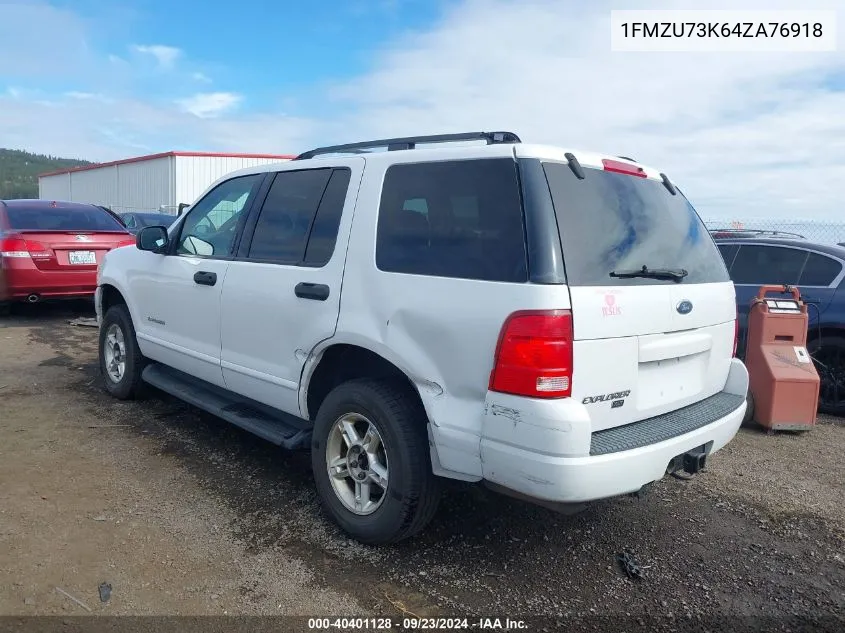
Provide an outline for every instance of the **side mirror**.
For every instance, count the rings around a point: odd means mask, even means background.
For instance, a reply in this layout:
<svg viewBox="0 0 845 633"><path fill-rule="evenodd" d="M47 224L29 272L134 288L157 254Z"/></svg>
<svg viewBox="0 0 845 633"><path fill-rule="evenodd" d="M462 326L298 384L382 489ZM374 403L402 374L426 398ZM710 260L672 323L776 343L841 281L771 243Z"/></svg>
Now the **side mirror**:
<svg viewBox="0 0 845 633"><path fill-rule="evenodd" d="M168 242L168 236L166 228L162 226L151 226L142 228L137 234L136 245L139 250L157 253L163 253L166 249Z"/></svg>

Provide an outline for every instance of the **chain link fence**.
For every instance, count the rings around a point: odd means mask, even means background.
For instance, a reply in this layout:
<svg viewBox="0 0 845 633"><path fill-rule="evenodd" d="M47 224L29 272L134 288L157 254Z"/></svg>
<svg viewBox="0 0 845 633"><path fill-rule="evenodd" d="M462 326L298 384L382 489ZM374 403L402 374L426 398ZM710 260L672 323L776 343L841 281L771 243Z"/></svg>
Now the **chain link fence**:
<svg viewBox="0 0 845 633"><path fill-rule="evenodd" d="M704 219L705 224L710 231L727 230L734 232L750 231L771 233L775 236L780 235L786 237L799 236L811 241L827 244L836 244L845 245L845 222L836 222L809 220L770 219L726 220Z"/></svg>

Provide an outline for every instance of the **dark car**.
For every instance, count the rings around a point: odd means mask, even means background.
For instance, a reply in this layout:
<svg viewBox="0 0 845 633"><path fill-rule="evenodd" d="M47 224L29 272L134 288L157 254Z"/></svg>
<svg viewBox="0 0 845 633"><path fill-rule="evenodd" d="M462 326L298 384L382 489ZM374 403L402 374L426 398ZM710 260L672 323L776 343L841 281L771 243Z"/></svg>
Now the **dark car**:
<svg viewBox="0 0 845 633"><path fill-rule="evenodd" d="M809 308L808 348L814 359L821 381L819 408L823 412L845 416L845 247L818 243L801 238L774 237L761 233L748 235L746 231L741 231L742 235L727 235L725 231L712 231L713 235L722 254L736 288L740 330L738 356L744 357L747 324L750 305L760 286L768 284L797 286Z"/></svg>
<svg viewBox="0 0 845 633"><path fill-rule="evenodd" d="M107 251L123 246L134 245L135 241L115 216L107 210L96 205L56 201L26 199L0 201L0 310L7 308L9 302L36 302L44 299L93 297L96 286L97 269Z"/></svg>
<svg viewBox="0 0 845 633"><path fill-rule="evenodd" d="M120 214L122 220L126 227L131 233L136 234L143 228L147 226L169 226L177 219L175 216L168 214L130 212Z"/></svg>

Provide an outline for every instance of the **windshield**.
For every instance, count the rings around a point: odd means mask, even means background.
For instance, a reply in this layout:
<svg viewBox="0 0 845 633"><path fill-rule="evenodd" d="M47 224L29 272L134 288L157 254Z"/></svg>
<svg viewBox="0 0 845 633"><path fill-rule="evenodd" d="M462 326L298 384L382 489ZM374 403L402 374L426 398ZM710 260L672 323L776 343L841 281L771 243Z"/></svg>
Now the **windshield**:
<svg viewBox="0 0 845 633"><path fill-rule="evenodd" d="M11 229L25 231L84 232L116 232L125 233L125 229L117 220L104 210L97 207L75 207L71 208L51 207L31 207L9 206L6 210Z"/></svg>
<svg viewBox="0 0 845 633"><path fill-rule="evenodd" d="M551 192L560 234L568 283L577 286L611 286L728 282L729 277L721 256L706 228L691 205L679 191L675 196L659 181L595 169L584 168L585 180L579 180L566 163L546 162L544 168ZM644 268L670 274L631 274Z"/></svg>

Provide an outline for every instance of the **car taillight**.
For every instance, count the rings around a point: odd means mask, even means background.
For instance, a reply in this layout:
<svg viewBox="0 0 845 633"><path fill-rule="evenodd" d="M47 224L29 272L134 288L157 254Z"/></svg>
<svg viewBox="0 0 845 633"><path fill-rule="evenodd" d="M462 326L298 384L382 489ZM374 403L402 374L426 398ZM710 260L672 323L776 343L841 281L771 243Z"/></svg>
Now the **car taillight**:
<svg viewBox="0 0 845 633"><path fill-rule="evenodd" d="M739 321L738 310L737 312L735 322L735 329L733 345L733 351L732 356L735 357L737 356L738 347L739 331Z"/></svg>
<svg viewBox="0 0 845 633"><path fill-rule="evenodd" d="M17 238L7 238L3 239L0 239L0 257L13 258L29 258L30 256L25 241Z"/></svg>
<svg viewBox="0 0 845 633"><path fill-rule="evenodd" d="M133 246L137 243L135 238L127 240L123 240L119 242L118 243L115 248L118 248L126 246Z"/></svg>
<svg viewBox="0 0 845 633"><path fill-rule="evenodd" d="M48 259L53 257L54 255L50 248L41 243L27 240L26 243L27 249L31 258L36 259Z"/></svg>
<svg viewBox="0 0 845 633"><path fill-rule="evenodd" d="M498 392L540 398L562 398L571 396L573 362L573 333L572 314L570 310L552 310L548 311L521 311L511 314L503 325L496 350L494 366L490 376L489 389Z"/></svg>
<svg viewBox="0 0 845 633"><path fill-rule="evenodd" d="M42 259L54 257L52 251L47 247L39 242L25 240L18 237L12 237L0 240L0 256L11 258L25 258Z"/></svg>
<svg viewBox="0 0 845 633"><path fill-rule="evenodd" d="M645 178L647 175L642 167L619 161L604 159L602 160L603 168L606 171L613 172Z"/></svg>

